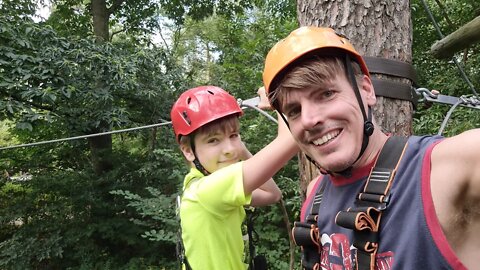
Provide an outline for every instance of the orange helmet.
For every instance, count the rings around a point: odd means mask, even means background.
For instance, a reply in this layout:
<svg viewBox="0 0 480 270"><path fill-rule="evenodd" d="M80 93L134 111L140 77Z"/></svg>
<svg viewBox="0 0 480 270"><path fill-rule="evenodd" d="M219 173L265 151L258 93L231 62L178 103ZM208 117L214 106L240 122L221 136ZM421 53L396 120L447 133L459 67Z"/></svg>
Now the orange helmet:
<svg viewBox="0 0 480 270"><path fill-rule="evenodd" d="M292 63L304 55L312 51L330 48L330 49L334 48L342 50L352 56L359 64L363 73L369 76L369 72L365 62L362 57L354 48L348 40L344 37L337 35L333 29L320 27L305 26L297 29L292 32L285 38L272 47L266 58L263 75L263 80L267 96L270 96L272 82L276 77Z"/></svg>
<svg viewBox="0 0 480 270"><path fill-rule="evenodd" d="M239 105L234 97L224 90L215 86L202 86L190 89L181 94L171 109L171 119L177 142L179 142L181 136L190 134L202 126L216 120L229 115L236 114L240 115L243 113Z"/></svg>

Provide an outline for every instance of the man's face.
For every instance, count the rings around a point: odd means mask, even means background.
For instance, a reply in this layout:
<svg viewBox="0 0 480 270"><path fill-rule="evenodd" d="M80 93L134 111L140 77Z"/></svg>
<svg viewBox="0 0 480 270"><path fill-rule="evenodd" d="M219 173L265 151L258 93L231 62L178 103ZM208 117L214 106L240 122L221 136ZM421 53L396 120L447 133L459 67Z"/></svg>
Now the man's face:
<svg viewBox="0 0 480 270"><path fill-rule="evenodd" d="M282 106L282 112L286 115L292 134L302 150L318 163L322 168L331 171L341 171L351 166L358 156L362 145L364 120L353 89L344 75L338 75L329 82L321 85L304 89L286 91ZM365 75L359 87L365 106L375 104L375 97L369 80Z"/></svg>

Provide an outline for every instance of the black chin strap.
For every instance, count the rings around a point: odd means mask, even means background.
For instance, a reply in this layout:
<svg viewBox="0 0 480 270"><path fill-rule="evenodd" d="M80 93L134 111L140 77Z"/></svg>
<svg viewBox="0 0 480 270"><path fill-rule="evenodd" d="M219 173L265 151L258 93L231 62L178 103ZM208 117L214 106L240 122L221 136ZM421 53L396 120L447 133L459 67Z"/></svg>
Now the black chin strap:
<svg viewBox="0 0 480 270"><path fill-rule="evenodd" d="M206 176L210 174L211 173L207 171L200 162L196 156L197 156L194 143L192 137L191 142L191 148L193 153L195 157L195 160L194 158L193 162L197 170L201 171L200 172Z"/></svg>
<svg viewBox="0 0 480 270"><path fill-rule="evenodd" d="M345 177L350 177L352 172L352 167L361 157L364 153L368 145L369 141L369 137L373 134L374 128L372 121L372 110L370 106L368 106L368 117L361 97L361 96L356 79L354 74L350 56L349 54L345 54L345 66L347 75L350 81L351 85L353 89L358 103L361 110L364 121L363 130L362 146L360 151L355 161L346 169L339 172L333 172L333 173L341 175ZM332 174L332 172L327 171L327 173ZM315 163L318 168L319 166Z"/></svg>
<svg viewBox="0 0 480 270"><path fill-rule="evenodd" d="M374 130L374 126L372 120L372 110L370 106L368 106L368 117L367 115L356 80L353 70L350 55L346 53L345 58L345 63L346 72L352 86L364 120L363 131L362 146L360 151L357 157L353 163L347 168L339 172L335 172L327 171L323 169L307 155L307 159L315 164L319 168L322 173L334 174L338 174L346 177L350 177L352 172L352 167L361 157L364 153L368 145L369 141L369 137L373 134Z"/></svg>
<svg viewBox="0 0 480 270"><path fill-rule="evenodd" d="M368 136L367 137L371 135L372 134L374 129L373 124L371 121L371 113L369 112L368 118L367 116L358 86L353 70L350 57L349 54L346 54L345 59L345 66L347 73L347 75L353 88L356 98L361 110L364 121L364 134Z"/></svg>

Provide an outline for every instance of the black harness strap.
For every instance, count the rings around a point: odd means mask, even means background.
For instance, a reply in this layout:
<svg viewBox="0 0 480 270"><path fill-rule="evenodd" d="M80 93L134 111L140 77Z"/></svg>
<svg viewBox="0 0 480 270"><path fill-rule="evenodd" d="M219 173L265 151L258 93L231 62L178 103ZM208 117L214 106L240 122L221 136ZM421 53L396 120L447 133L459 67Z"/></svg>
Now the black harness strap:
<svg viewBox="0 0 480 270"><path fill-rule="evenodd" d="M406 78L412 81L414 85L417 85L417 80L418 82L417 76L415 70L411 64L406 62L390 59L378 57L363 56L370 73L378 74L382 74L394 76L402 78Z"/></svg>
<svg viewBox="0 0 480 270"><path fill-rule="evenodd" d="M418 81L415 70L411 64L406 62L390 59L378 57L371 57L365 56L364 59L367 66L371 74L381 74L401 78L405 78L410 80L415 87ZM375 90L375 94L378 96L409 101L413 103L415 108L417 104L417 98L414 89L411 84L372 77L371 80Z"/></svg>
<svg viewBox="0 0 480 270"><path fill-rule="evenodd" d="M179 228L177 232L177 233L176 254L177 258L180 263L181 270L182 269L189 270L193 270L192 269L186 257L185 253L185 249L182 238L182 231L180 219L180 213L181 197L179 194L176 199L176 215L178 223Z"/></svg>
<svg viewBox="0 0 480 270"><path fill-rule="evenodd" d="M403 83L387 80L383 79L371 78L371 80L375 90L375 95L389 98L396 99L404 100L412 102L413 105L416 106L418 102L414 88L411 85Z"/></svg>
<svg viewBox="0 0 480 270"><path fill-rule="evenodd" d="M255 243L258 238L258 235L254 228L254 221L258 214L253 207L248 207L250 208L245 208L246 216L247 214L246 221L248 240L249 252L248 256L249 270L268 270L268 264L266 258L262 255L257 255L255 248Z"/></svg>
<svg viewBox="0 0 480 270"><path fill-rule="evenodd" d="M253 213L248 213L247 211L247 222L246 220L247 226L248 243L249 247L249 268L251 269L255 269L255 264L253 259L255 256L255 247L253 241L254 241L253 237L254 232L253 223Z"/></svg>
<svg viewBox="0 0 480 270"><path fill-rule="evenodd" d="M320 183L314 196L312 206L309 213L306 218L305 222L294 222L294 226L292 230L292 234L295 244L301 247L302 253L302 261L301 261L303 269L308 270L320 270L320 257L321 247L319 231L317 222L321 203L326 184L324 179L319 179Z"/></svg>
<svg viewBox="0 0 480 270"><path fill-rule="evenodd" d="M378 158L365 184L363 191L359 193L355 203L355 206L345 211L340 211L337 215L335 221L337 225L354 230L354 241L353 245L357 248L356 265L356 270L375 269L375 257L378 250L379 242L379 229L382 211L386 209L390 200L390 189L397 169L407 145L408 138L404 137L393 136L389 137Z"/></svg>

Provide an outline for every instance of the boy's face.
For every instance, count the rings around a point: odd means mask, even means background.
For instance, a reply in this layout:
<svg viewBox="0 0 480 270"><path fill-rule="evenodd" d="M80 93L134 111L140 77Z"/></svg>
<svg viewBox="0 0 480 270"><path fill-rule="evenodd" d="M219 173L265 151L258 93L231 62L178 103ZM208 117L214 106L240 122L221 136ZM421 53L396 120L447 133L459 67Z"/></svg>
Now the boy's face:
<svg viewBox="0 0 480 270"><path fill-rule="evenodd" d="M225 130L217 129L208 133L199 133L194 136L194 143L196 152L196 156L202 165L208 172L212 173L222 168L240 161L244 156L245 150L246 152L245 146L241 140L240 135L238 130L231 130L229 129ZM191 151L188 153L183 152L187 159L191 162L196 158Z"/></svg>
<svg viewBox="0 0 480 270"><path fill-rule="evenodd" d="M285 91L285 95L281 109L287 118L291 132L302 150L317 162L323 168L330 171L341 171L349 167L356 160L362 144L364 120L352 87L344 75L337 75L336 77L322 85L301 89ZM359 88L365 106L373 106L376 100L371 81L367 76L363 76Z"/></svg>

